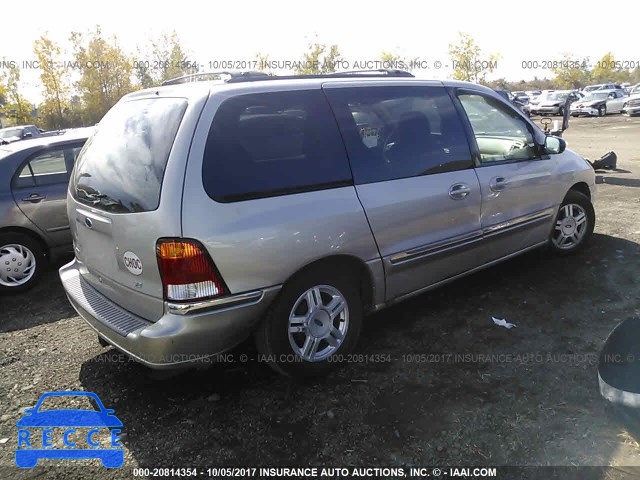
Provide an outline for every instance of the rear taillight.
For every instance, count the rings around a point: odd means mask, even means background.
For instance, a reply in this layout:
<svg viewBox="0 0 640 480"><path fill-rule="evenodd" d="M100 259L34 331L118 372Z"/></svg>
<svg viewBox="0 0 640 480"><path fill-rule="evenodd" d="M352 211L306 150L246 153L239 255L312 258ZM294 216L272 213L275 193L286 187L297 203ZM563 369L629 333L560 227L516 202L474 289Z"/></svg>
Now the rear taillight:
<svg viewBox="0 0 640 480"><path fill-rule="evenodd" d="M162 239L157 242L157 259L164 290L164 299L174 301L186 301L207 299L225 295L228 291L221 277L212 261L202 245L193 240L173 239Z"/></svg>

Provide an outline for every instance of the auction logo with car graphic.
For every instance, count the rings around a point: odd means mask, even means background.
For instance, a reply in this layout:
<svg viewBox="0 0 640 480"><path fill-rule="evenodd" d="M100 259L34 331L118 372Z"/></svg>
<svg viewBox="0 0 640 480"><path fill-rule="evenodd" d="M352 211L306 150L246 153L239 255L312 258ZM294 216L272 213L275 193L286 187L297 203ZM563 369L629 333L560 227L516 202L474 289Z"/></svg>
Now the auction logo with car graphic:
<svg viewBox="0 0 640 480"><path fill-rule="evenodd" d="M40 459L88 459L99 458L103 466L109 468L120 468L124 462L124 453L120 440L122 422L113 414L114 410L105 408L96 393L82 391L57 391L43 394L33 409L25 409L25 415L17 422L18 432L18 444L15 453L15 463L20 468L34 468ZM76 404L83 402L98 409L63 408L51 409L42 406L60 401ZM63 448L55 448L62 441Z"/></svg>

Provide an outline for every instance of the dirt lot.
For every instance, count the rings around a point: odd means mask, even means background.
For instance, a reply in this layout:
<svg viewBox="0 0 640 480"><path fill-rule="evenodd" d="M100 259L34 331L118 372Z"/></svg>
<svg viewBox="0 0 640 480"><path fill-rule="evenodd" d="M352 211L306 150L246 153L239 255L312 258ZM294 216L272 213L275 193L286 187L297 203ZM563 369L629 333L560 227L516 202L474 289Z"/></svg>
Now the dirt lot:
<svg viewBox="0 0 640 480"><path fill-rule="evenodd" d="M258 361L240 362L240 356L257 357L250 344L233 351L234 361L164 379L155 378L144 368L99 345L95 336L68 304L54 269L31 294L0 299L0 478L31 476L41 478L131 478L132 467L250 465L612 465L621 466L640 465L640 443L598 393L596 362L601 344L617 322L640 313L640 118L612 117L574 120L565 135L570 147L591 160L612 149L619 155L618 171L599 174L600 188L596 203L597 223L592 243L581 255L557 260L538 250L369 317L357 353L388 355L384 361L354 361L325 379L297 384L275 374ZM124 425L125 468L107 471L95 460L64 462L44 461L34 470L18 472L13 462L17 436L15 424L24 408L32 407L43 392L55 390L84 390L97 393L107 408L113 408ZM510 330L492 325L491 316L507 319L518 327ZM623 467L606 478L623 478L631 469Z"/></svg>

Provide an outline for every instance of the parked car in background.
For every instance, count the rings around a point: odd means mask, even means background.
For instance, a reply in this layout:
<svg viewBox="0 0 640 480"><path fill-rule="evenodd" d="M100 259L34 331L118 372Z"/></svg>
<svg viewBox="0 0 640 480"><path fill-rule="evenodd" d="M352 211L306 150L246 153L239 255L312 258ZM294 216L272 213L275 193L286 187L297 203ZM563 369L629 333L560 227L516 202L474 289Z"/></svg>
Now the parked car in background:
<svg viewBox="0 0 640 480"><path fill-rule="evenodd" d="M523 104L528 104L530 100L530 97L523 91L516 91L512 93L515 98Z"/></svg>
<svg viewBox="0 0 640 480"><path fill-rule="evenodd" d="M563 115L567 99L573 101L579 97L574 92L566 90L568 91L551 91L540 95L534 103L530 103L529 108L531 114L548 115Z"/></svg>
<svg viewBox="0 0 640 480"><path fill-rule="evenodd" d="M73 251L70 231L66 211L66 195L69 177L76 158L93 128L72 130L60 135L16 142L0 146L0 293L16 293L26 290L35 284L48 260Z"/></svg>
<svg viewBox="0 0 640 480"><path fill-rule="evenodd" d="M524 107L528 105L528 101L521 100L523 99L517 97L509 91L498 89L494 89L498 94L511 103L523 111L528 114L528 111L525 111Z"/></svg>
<svg viewBox="0 0 640 480"><path fill-rule="evenodd" d="M526 251L545 245L558 254L575 253L587 243L596 222L591 197L595 192L595 171L582 157L566 149L563 139L546 135L521 112L491 89L473 83L416 79L405 72L380 72L296 77L232 76L224 82L191 82L144 90L123 97L105 116L79 157L69 187L68 210L77 258L60 269L60 277L71 304L102 340L152 368L173 368L226 351L254 334L258 351L277 370L296 377L324 373L354 349L367 314Z"/></svg>
<svg viewBox="0 0 640 480"><path fill-rule="evenodd" d="M529 90L531 91L526 91L525 93L529 98L530 101L541 94L541 91L539 90Z"/></svg>
<svg viewBox="0 0 640 480"><path fill-rule="evenodd" d="M621 90L611 90L607 91L601 90L594 91L578 101L573 103L570 111L572 116L604 116L608 113L621 113L628 98Z"/></svg>
<svg viewBox="0 0 640 480"><path fill-rule="evenodd" d="M625 102L621 111L621 112L630 116L639 115L640 113L640 88L638 88L637 93L633 94L625 99Z"/></svg>
<svg viewBox="0 0 640 480"><path fill-rule="evenodd" d="M33 125L28 125L24 126L19 126L0 129L0 144L5 144L23 140L59 135L65 132L63 130L47 131L40 129Z"/></svg>
<svg viewBox="0 0 640 480"><path fill-rule="evenodd" d="M590 85L585 87L580 91L585 95L596 91L611 90L620 90L624 92L624 90L621 85L614 83L606 83L604 84L600 84Z"/></svg>
<svg viewBox="0 0 640 480"><path fill-rule="evenodd" d="M640 83L639 83L629 87L629 95L633 95L640 94Z"/></svg>

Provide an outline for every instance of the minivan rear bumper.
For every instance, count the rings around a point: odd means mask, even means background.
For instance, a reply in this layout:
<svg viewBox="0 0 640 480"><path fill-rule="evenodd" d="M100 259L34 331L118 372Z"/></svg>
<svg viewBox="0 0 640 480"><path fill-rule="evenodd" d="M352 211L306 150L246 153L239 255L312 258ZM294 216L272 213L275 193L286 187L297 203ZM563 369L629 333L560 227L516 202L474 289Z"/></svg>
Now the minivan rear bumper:
<svg viewBox="0 0 640 480"><path fill-rule="evenodd" d="M93 288L82 278L79 260L75 259L60 269L59 273L69 301L82 318L107 342L146 366L157 369L176 368L199 362L215 360L215 356L232 348L247 338L281 288L277 286L254 292L228 297L218 304L211 302L203 309L203 303L181 304L182 309L177 309L175 304L165 306L165 314L156 322L150 322L123 309Z"/></svg>

